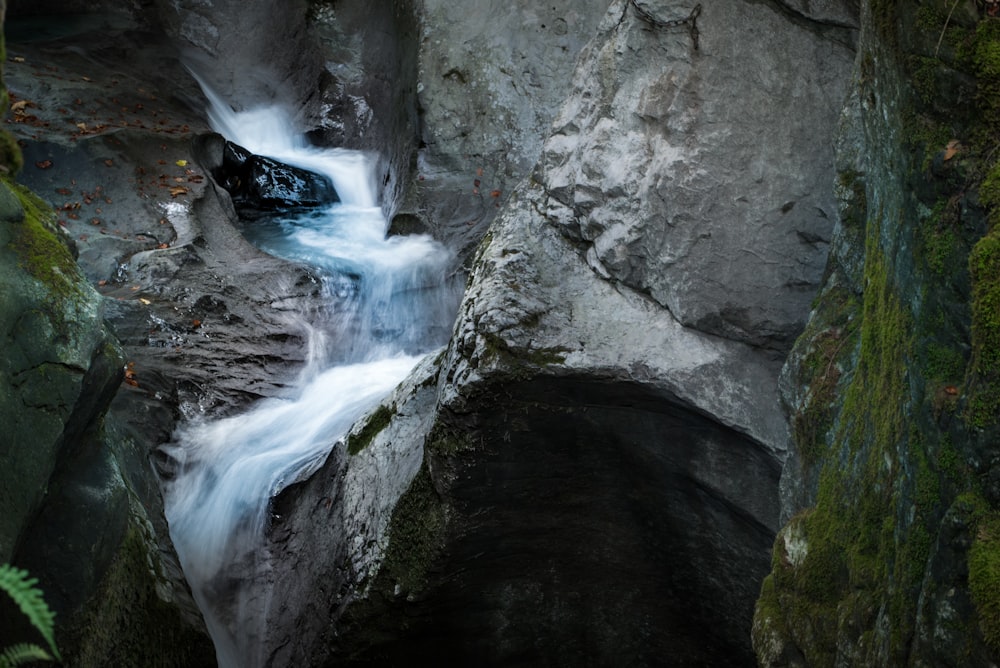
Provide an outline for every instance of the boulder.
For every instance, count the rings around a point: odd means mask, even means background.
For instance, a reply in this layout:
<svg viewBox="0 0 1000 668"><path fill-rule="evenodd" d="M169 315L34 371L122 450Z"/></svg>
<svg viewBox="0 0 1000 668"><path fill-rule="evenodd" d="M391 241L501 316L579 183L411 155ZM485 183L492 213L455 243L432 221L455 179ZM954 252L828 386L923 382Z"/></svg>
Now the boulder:
<svg viewBox="0 0 1000 668"><path fill-rule="evenodd" d="M209 168L213 177L231 196L235 207L240 214L251 217L264 214L310 208L338 202L339 197L330 179L322 175L263 156L257 155L230 141L225 141L220 152L217 148L219 136L215 135L197 140L203 155L213 161Z"/></svg>

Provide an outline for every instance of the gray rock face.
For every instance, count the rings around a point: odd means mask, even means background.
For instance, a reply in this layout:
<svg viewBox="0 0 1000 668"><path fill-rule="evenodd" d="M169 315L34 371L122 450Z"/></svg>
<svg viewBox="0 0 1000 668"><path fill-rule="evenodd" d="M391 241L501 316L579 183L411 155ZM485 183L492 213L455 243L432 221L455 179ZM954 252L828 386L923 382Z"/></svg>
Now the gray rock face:
<svg viewBox="0 0 1000 668"><path fill-rule="evenodd" d="M380 423L378 415L383 407L360 419L354 429L335 447L321 469L306 480L288 487L274 500L274 520L267 548L274 579L266 618L260 621L269 665L324 665L340 644L329 636L330 625L356 597L358 584L372 579L384 559L389 537L389 524L396 506L421 467L423 456L420 446L433 424L436 395L437 355L429 355L383 404L394 412L390 423Z"/></svg>
<svg viewBox="0 0 1000 668"><path fill-rule="evenodd" d="M832 142L826 129L835 125L853 54L846 46L791 23L780 12L758 5L735 2L706 5L698 19L699 49L694 51L686 29L654 30L631 10L610 15L602 26L605 37L589 46L576 73L572 97L557 116L537 177L550 195L544 214L580 245L594 271L648 295L688 327L757 345L786 348L801 328L825 261L835 213ZM686 16L685 10L660 7L656 14L664 20ZM752 36L769 35L766 48Z"/></svg>
<svg viewBox="0 0 1000 668"><path fill-rule="evenodd" d="M608 8L606 0L557 0L542 4L520 0L509 2L490 0L455 5L443 0L426 0L414 3L420 27L417 80L417 102L420 114L420 140L415 174L401 212L418 216L428 228L467 258L502 204L536 162L553 116L569 89L569 74L579 52Z"/></svg>

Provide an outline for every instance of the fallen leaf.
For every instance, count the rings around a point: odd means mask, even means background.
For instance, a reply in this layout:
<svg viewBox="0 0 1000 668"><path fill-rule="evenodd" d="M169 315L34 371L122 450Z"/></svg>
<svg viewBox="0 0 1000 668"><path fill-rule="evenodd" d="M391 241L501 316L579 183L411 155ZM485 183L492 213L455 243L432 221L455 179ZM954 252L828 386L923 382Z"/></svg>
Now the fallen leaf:
<svg viewBox="0 0 1000 668"><path fill-rule="evenodd" d="M198 328L201 326L202 322L198 319L193 319L192 324L194 328Z"/></svg>
<svg viewBox="0 0 1000 668"><path fill-rule="evenodd" d="M103 287L107 285L108 281L106 279L102 279L97 282L98 286Z"/></svg>
<svg viewBox="0 0 1000 668"><path fill-rule="evenodd" d="M21 112L30 104L27 100L20 100L13 103L10 106L11 111L16 112L14 113Z"/></svg>
<svg viewBox="0 0 1000 668"><path fill-rule="evenodd" d="M958 394L958 390L956 386L949 385L944 388L944 390L946 394L954 396Z"/></svg>
<svg viewBox="0 0 1000 668"><path fill-rule="evenodd" d="M496 198L500 197L501 193L501 191L496 189L491 191L490 196L494 198Z"/></svg>
<svg viewBox="0 0 1000 668"><path fill-rule="evenodd" d="M87 131L87 127L85 123L83 122L79 122L74 125L82 131L85 132Z"/></svg>
<svg viewBox="0 0 1000 668"><path fill-rule="evenodd" d="M112 167L113 165L114 164L112 159L106 159L105 161L104 159L104 164L109 167Z"/></svg>
<svg viewBox="0 0 1000 668"><path fill-rule="evenodd" d="M169 244L164 242L165 243L160 243L157 245L157 249L166 249L170 247Z"/></svg>
<svg viewBox="0 0 1000 668"><path fill-rule="evenodd" d="M124 382L129 385L134 387L138 387L138 383L135 372L134 367L134 362L128 362L124 370Z"/></svg>
<svg viewBox="0 0 1000 668"><path fill-rule="evenodd" d="M944 153L944 161L948 161L958 153L963 148L961 144L957 139L953 139L947 143Z"/></svg>
<svg viewBox="0 0 1000 668"><path fill-rule="evenodd" d="M26 58L18 56L16 56L12 58L13 62L20 63L24 63Z"/></svg>
<svg viewBox="0 0 1000 668"><path fill-rule="evenodd" d="M46 169L51 168L53 164L51 160L44 160L42 161L37 161L35 164L37 168L42 169Z"/></svg>
<svg viewBox="0 0 1000 668"><path fill-rule="evenodd" d="M176 186L168 188L172 197L178 197L176 196L187 194L189 191L189 189L183 186Z"/></svg>
<svg viewBox="0 0 1000 668"><path fill-rule="evenodd" d="M187 160L181 159L182 160L177 160L175 164L180 167L184 167L188 164Z"/></svg>
<svg viewBox="0 0 1000 668"><path fill-rule="evenodd" d="M150 305L151 303L152 302L148 299L144 298L139 298L140 303L142 303L144 305Z"/></svg>

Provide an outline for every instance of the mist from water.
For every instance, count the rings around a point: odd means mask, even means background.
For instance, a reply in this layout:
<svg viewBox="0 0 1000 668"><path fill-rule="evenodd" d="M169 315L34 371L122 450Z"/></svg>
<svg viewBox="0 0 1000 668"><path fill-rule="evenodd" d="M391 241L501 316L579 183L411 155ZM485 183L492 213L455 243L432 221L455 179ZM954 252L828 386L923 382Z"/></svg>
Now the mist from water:
<svg viewBox="0 0 1000 668"><path fill-rule="evenodd" d="M386 237L387 222L377 203L376 181L368 156L350 150L313 148L294 131L288 112L276 106L237 112L207 88L210 122L216 131L252 152L324 174L332 180L342 203L314 211L256 222L243 233L266 252L317 267L329 297L337 302L337 322L314 323L303 313L304 327L316 333L297 388L290 396L259 401L242 414L220 419L194 420L180 427L167 451L179 462L178 475L165 485L165 508L172 538L185 573L214 640L220 666L224 668L254 668L266 662L262 628L270 598L270 564L264 541L271 499L285 487L315 471L356 420L377 405L409 373L425 353L445 343L458 297L444 276L452 258L447 250L427 236ZM330 353L322 332L330 330L351 338L348 345L338 345L336 354Z"/></svg>

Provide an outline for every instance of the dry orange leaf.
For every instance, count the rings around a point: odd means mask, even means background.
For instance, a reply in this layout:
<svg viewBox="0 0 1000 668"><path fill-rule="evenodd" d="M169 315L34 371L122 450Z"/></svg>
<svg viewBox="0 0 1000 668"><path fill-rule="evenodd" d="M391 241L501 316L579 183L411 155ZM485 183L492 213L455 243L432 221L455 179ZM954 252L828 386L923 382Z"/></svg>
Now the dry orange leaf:
<svg viewBox="0 0 1000 668"><path fill-rule="evenodd" d="M129 385L134 387L138 387L138 383L135 372L134 367L134 362L127 362L124 372L124 382Z"/></svg>
<svg viewBox="0 0 1000 668"><path fill-rule="evenodd" d="M963 148L961 144L957 139L952 139L954 140L949 141L945 148L944 155L944 160L947 161L956 155Z"/></svg>

